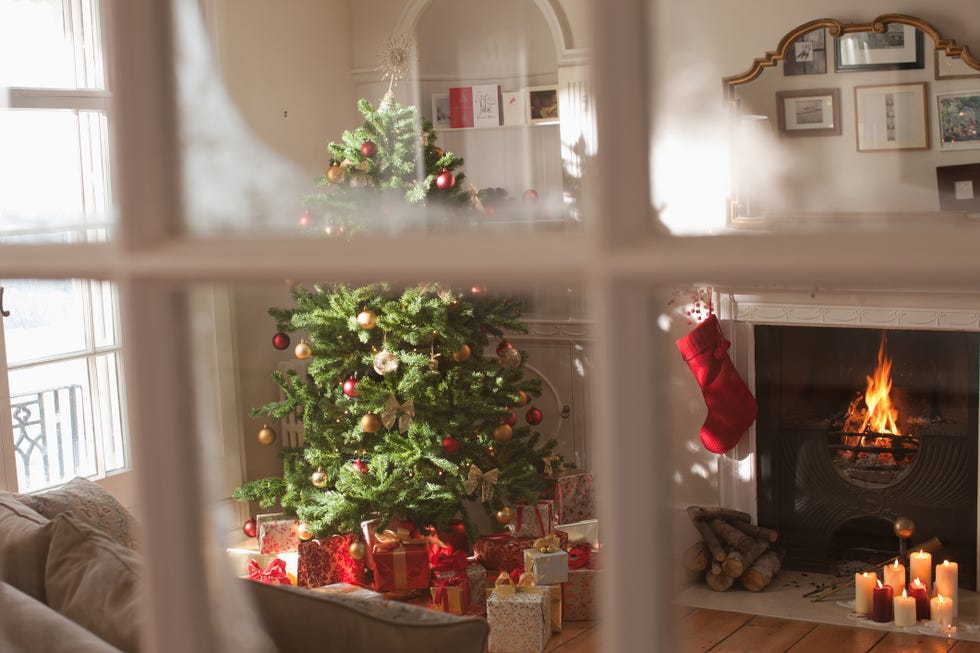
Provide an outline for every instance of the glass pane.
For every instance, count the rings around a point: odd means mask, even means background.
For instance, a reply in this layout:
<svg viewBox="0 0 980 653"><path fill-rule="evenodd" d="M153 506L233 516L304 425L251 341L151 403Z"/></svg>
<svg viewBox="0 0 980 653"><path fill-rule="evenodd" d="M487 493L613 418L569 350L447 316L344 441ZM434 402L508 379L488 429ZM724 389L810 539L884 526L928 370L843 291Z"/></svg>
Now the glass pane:
<svg viewBox="0 0 980 653"><path fill-rule="evenodd" d="M117 320L117 312L118 300L114 285L108 282L91 281L90 285L92 297L92 309L94 344L96 348L110 347L117 344L118 325Z"/></svg>
<svg viewBox="0 0 980 653"><path fill-rule="evenodd" d="M105 474L124 469L128 464L127 440L124 435L120 375L121 361L116 352L93 357L93 372L96 391L94 395L95 417L98 426L97 431L100 435L96 442L101 451L102 468Z"/></svg>
<svg viewBox="0 0 980 653"><path fill-rule="evenodd" d="M381 236L407 232L534 229L575 230L585 219L582 201L589 161L595 153L594 106L585 50L571 44L589 42L587 12L559 16L550 3L504 0L489 7L474 0L417 2L384 10L355 4L341 21L331 5L315 5L283 11L257 5L245 9L232 2L218 2L209 18L219 39L221 69L215 67L196 1L179 0L179 86L185 143L184 176L189 231L199 235L269 233L278 237ZM346 42L353 53L354 83L343 64L323 66L312 62L334 61ZM311 73L319 76L321 84L305 83Z"/></svg>
<svg viewBox="0 0 980 653"><path fill-rule="evenodd" d="M4 300L5 309L10 311L11 315L4 319L7 361L11 365L79 352L87 351L87 329L85 320L87 295L84 282L69 280L46 281L42 280L10 280L4 282L5 291Z"/></svg>
<svg viewBox="0 0 980 653"><path fill-rule="evenodd" d="M75 88L74 52L71 37L65 28L67 20L63 8L64 0L0 0L0 85L47 88Z"/></svg>

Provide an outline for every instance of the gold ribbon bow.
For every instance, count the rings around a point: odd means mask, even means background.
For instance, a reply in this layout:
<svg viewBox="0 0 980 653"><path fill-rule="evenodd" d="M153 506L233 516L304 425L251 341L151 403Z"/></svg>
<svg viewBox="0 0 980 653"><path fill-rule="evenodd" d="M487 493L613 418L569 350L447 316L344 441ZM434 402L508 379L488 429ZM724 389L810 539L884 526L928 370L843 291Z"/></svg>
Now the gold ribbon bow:
<svg viewBox="0 0 980 653"><path fill-rule="evenodd" d="M550 534L536 539L533 543L532 547L542 553L549 553L561 550L560 549L560 541L554 533L550 533Z"/></svg>
<svg viewBox="0 0 980 653"><path fill-rule="evenodd" d="M499 596L505 596L514 594L517 590L513 580L506 571L501 571L494 583L494 592Z"/></svg>
<svg viewBox="0 0 980 653"><path fill-rule="evenodd" d="M531 591L537 589L537 581L535 576L530 572L523 572L520 576L517 585L517 591Z"/></svg>
<svg viewBox="0 0 980 653"><path fill-rule="evenodd" d="M562 471L564 467L561 456L554 454L543 458L544 467L543 471L545 476L552 476L554 473Z"/></svg>
<svg viewBox="0 0 980 653"><path fill-rule="evenodd" d="M381 532L377 532L375 538L374 551L387 551L401 548L407 544L424 544L427 540L423 537L411 538L408 530L403 528L397 528L396 530L386 529Z"/></svg>
<svg viewBox="0 0 980 653"><path fill-rule="evenodd" d="M488 502L493 495L494 487L498 481L499 471L497 467L485 473L480 470L476 465L471 464L467 477L464 481L463 486L468 495L471 493L482 483L481 494L481 502Z"/></svg>
<svg viewBox="0 0 980 653"><path fill-rule="evenodd" d="M403 433L407 432L413 421L415 414L414 404L413 400L408 400L403 404L399 405L398 401L393 394L387 400L383 411L381 415L381 420L385 427L390 430L394 424L397 418L399 432Z"/></svg>

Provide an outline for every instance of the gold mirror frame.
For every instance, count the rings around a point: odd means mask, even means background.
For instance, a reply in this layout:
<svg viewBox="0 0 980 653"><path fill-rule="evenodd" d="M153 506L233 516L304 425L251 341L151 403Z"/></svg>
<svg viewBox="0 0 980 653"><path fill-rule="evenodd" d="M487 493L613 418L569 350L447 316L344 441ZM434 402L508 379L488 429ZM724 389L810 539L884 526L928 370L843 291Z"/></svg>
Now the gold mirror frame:
<svg viewBox="0 0 980 653"><path fill-rule="evenodd" d="M917 28L932 39L935 51L944 53L947 57L958 58L969 67L980 72L980 62L969 50L968 46L957 44L955 40L943 38L934 27L920 19L902 14L883 14L866 23L843 23L835 19L826 18L813 20L798 26L786 34L779 42L775 50L766 52L764 56L755 58L750 67L740 74L722 78L725 103L729 106L731 116L736 125L739 118L739 102L736 92L738 87L754 80L767 68L774 67L780 61L784 60L792 44L800 37L814 30L825 28L831 37L835 38L846 34L864 32L885 33L889 24L902 24ZM734 226L744 226L758 224L762 219L756 217L736 215L739 202L738 189L734 187L732 196L728 201L728 223ZM736 153L732 148L732 170L735 171Z"/></svg>

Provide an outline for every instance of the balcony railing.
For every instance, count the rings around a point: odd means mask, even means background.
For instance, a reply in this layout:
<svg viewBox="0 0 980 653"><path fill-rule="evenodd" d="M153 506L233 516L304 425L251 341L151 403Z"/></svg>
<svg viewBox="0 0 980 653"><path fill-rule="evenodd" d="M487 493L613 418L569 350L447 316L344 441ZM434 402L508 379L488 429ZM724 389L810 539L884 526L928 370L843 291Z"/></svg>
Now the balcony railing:
<svg viewBox="0 0 980 653"><path fill-rule="evenodd" d="M85 418L82 408L83 388L79 385L69 385L12 397L11 410L19 480L21 491L31 491L61 483L75 476L90 474L95 470L91 444L86 437Z"/></svg>

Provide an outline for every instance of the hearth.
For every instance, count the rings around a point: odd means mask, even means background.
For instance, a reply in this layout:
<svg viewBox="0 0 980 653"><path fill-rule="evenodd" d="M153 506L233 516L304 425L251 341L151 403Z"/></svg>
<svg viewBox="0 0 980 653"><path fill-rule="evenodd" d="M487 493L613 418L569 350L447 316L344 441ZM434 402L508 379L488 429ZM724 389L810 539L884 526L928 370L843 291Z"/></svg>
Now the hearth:
<svg viewBox="0 0 980 653"><path fill-rule="evenodd" d="M975 332L804 326L755 325L755 381L759 410L756 426L758 523L778 528L787 551L786 568L827 572L849 561L878 562L896 554L899 542L891 526L900 515L913 519L917 528L911 544L936 536L946 545L937 556L959 561L961 585L975 588L977 540L978 373L980 336Z"/></svg>

